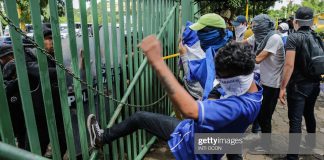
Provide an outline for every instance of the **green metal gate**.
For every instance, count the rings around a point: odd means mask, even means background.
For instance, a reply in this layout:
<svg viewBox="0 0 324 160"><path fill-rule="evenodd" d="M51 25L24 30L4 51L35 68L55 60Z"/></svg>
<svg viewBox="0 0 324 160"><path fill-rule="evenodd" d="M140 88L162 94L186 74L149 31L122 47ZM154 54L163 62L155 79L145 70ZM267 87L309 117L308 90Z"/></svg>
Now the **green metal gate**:
<svg viewBox="0 0 324 160"><path fill-rule="evenodd" d="M67 69L65 65L61 39L57 4L56 0L49 0L49 10L55 55L56 69L58 82L60 105L63 114L64 129L69 159L76 159L78 154L75 139L80 142L80 153L83 159L98 159L100 155L107 159L142 159L145 154L157 138L142 130L115 141L111 144L104 147L102 154L99 154L99 150L94 149L90 151L86 127L85 116L92 113L99 116L101 126L110 127L137 111L142 110L161 113L169 115L173 113L172 105L151 67L147 65L147 60L137 46L144 37L150 34L156 34L163 44L163 53L165 61L173 72L177 75L178 69L176 56L178 39L183 22L193 19L194 0L184 0L180 2L173 0L107 0L100 0L102 23L99 24L97 7L99 0L88 2L84 0L79 0L79 5L81 17L81 31L82 37L77 36L75 29L75 23L73 9L75 4L70 0L65 0L65 14L68 26L68 52L71 57L71 68ZM5 89L2 70L0 74L0 159L43 159L41 151L29 81L25 62L24 49L22 43L22 37L20 29L13 26L19 26L16 0L4 0L6 20L12 22L10 33L13 44L15 62L20 96L29 144L31 153L15 148L16 143L11 120L8 100ZM34 31L34 40L38 48L36 52L39 69L42 95L44 104L50 142L53 152L53 159L62 159L60 149L57 127L63 127L56 124L54 98L52 94L47 62L48 54L42 49L44 46L43 42L42 27L39 0L29 0L32 23ZM73 90L75 95L78 135L74 135L68 98L68 87L66 79L67 75L73 76ZM79 62L77 46L78 38L82 43L86 80L80 78ZM87 7L86 3L90 3L92 21L93 37L89 38ZM83 87L87 89L88 102L84 105L82 91ZM95 75L90 69L94 65ZM182 16L179 15L182 6ZM91 59L91 52L95 56ZM85 109L89 112L85 114Z"/></svg>

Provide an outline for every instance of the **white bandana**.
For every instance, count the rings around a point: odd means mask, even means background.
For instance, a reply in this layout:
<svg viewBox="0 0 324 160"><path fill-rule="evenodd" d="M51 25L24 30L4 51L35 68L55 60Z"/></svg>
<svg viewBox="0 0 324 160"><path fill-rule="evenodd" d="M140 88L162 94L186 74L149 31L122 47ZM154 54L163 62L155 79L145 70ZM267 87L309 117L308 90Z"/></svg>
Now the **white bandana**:
<svg viewBox="0 0 324 160"><path fill-rule="evenodd" d="M240 25L235 27L235 30L236 42L240 42L243 41L244 37L244 34L247 29L247 26L246 26L242 24L240 24Z"/></svg>
<svg viewBox="0 0 324 160"><path fill-rule="evenodd" d="M234 95L235 96L239 96L245 94L249 89L253 81L254 75L254 73L251 73L251 74L243 76L239 76L228 78L219 78L218 80L221 86L224 90L226 94L223 98L226 98Z"/></svg>

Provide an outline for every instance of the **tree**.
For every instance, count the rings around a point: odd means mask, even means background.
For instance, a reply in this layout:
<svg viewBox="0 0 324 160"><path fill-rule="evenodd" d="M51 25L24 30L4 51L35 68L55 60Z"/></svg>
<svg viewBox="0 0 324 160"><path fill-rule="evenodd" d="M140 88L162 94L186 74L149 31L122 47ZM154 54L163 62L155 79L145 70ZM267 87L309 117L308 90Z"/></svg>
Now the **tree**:
<svg viewBox="0 0 324 160"><path fill-rule="evenodd" d="M275 19L277 18L280 19L288 19L289 17L294 15L294 14L301 5L295 4L290 4L286 6L284 6L279 10L269 10L268 13L269 16Z"/></svg>
<svg viewBox="0 0 324 160"><path fill-rule="evenodd" d="M23 23L31 23L30 11L31 11L28 0L16 0L17 6L18 6L18 10L20 10L20 21ZM48 0L40 0L40 4L41 14L42 15L44 19L42 20L45 22L49 22L49 17L50 17L48 13ZM65 10L64 11L65 0L57 0L58 6L58 12L59 16L64 16ZM0 0L0 2L3 2L3 0Z"/></svg>
<svg viewBox="0 0 324 160"><path fill-rule="evenodd" d="M323 13L324 11L324 1L322 0L305 0L302 2L302 6L308 7L313 9L314 10L314 14Z"/></svg>
<svg viewBox="0 0 324 160"><path fill-rule="evenodd" d="M245 13L246 8L245 7L247 0L230 0L226 1L220 0L194 0L199 4L201 9L199 10L201 14L210 13L220 13L224 11L225 10L230 10L231 14L231 20L234 16L239 15L244 15ZM249 2L248 0L249 6L249 12L251 16L253 12L253 7L255 4L255 14L266 13L269 7L273 6L276 1L277 0L250 0Z"/></svg>

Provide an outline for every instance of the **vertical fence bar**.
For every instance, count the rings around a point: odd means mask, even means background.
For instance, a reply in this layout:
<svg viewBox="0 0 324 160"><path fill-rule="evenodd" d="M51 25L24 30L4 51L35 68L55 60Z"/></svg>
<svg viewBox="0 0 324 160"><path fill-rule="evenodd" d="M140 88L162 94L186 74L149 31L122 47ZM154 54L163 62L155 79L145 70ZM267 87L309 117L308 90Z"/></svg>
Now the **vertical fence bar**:
<svg viewBox="0 0 324 160"><path fill-rule="evenodd" d="M46 119L49 137L53 150L53 158L56 159L61 159L61 155L60 150L57 128L55 115L51 89L51 82L53 83L51 80L50 82L47 58L44 54L42 54L40 50L37 50L36 53L38 62L40 79L42 85L41 86L43 97L43 101L45 109ZM39 46L43 48L44 46L44 41L42 33L41 15L40 10L39 11L40 6L37 0L30 0L29 3L31 7L32 22L33 26L34 34L34 38L36 42ZM53 73L51 74L55 74L57 73Z"/></svg>
<svg viewBox="0 0 324 160"><path fill-rule="evenodd" d="M137 0L132 0L132 17L133 23L132 27L133 27L132 31L133 39L133 44L134 62L134 72L137 72L139 67L139 58L138 54L139 54L137 45L138 43L138 26L137 21L138 23L137 17L138 19L137 15L138 11L137 10ZM135 103L140 103L140 91L139 84L141 83L136 83L135 86L135 97L136 95ZM137 133L138 133L137 140L138 138L138 146L137 146L139 151L141 151L142 142L141 141L142 136L141 131L140 129Z"/></svg>
<svg viewBox="0 0 324 160"><path fill-rule="evenodd" d="M102 7L102 15L104 35L104 45L106 69L106 73L107 89L107 93L109 93L109 89L111 91L111 95L109 96L113 96L114 92L112 75L111 70L111 65L112 67L111 60L110 43L108 21L107 1L108 0L101 0ZM110 112L109 116L112 116L114 108L114 104L112 100L108 100L109 102L109 112ZM106 118L103 114L104 114L102 110L101 113L100 113L102 121L101 122L102 127L107 125ZM117 144L118 143L114 142L112 144L112 153L117 153ZM117 155L115 154L113 154L113 159L117 160Z"/></svg>
<svg viewBox="0 0 324 160"><path fill-rule="evenodd" d="M34 110L33 106L32 99L30 92L29 82L27 73L27 69L26 67L24 54L20 54L24 52L23 47L21 43L22 42L21 35L17 34L19 33L14 30L14 28L10 27L9 30L13 44L14 55L16 63L16 69L19 87L20 96L22 101L22 105L23 109L27 132L30 146L32 152L40 155L41 154L41 150L39 140L36 123L35 118ZM17 12L16 1L12 1L7 0L5 3L6 12L8 16L13 22L15 26L19 26L19 22Z"/></svg>
<svg viewBox="0 0 324 160"><path fill-rule="evenodd" d="M131 5L130 7L131 0L126 0L126 21L127 39L127 48L128 62L129 80L129 81L133 80L133 55L132 46L133 48L132 41L132 31L131 27L132 25L131 21L133 18L131 20L130 13ZM136 157L137 153L137 146L136 148L137 141L136 136L137 138L137 134L135 131L132 135L132 156L133 158ZM130 96L130 101L133 105L135 102L135 96L133 91ZM132 115L135 111L135 109L133 108L131 108L131 113ZM125 111L129 111L127 107Z"/></svg>
<svg viewBox="0 0 324 160"><path fill-rule="evenodd" d="M140 42L143 38L143 14L144 14L143 10L143 6L144 0L138 0L138 6L137 4L138 10L138 37ZM145 85L144 80L145 76L143 74L140 79L140 94L142 94L141 98L140 100L140 104L145 104L145 96L143 94L145 94ZM142 137L143 144L146 144L146 132L144 129L142 133L143 134ZM142 63L144 56L145 55L140 53L139 58L139 63Z"/></svg>
<svg viewBox="0 0 324 160"><path fill-rule="evenodd" d="M14 146L15 144L15 140L12 123L10 113L5 90L4 85L2 71L0 71L0 108L1 112L0 121L0 137L3 142L10 144Z"/></svg>
<svg viewBox="0 0 324 160"><path fill-rule="evenodd" d="M127 83L126 81L127 77L126 73L125 52L125 34L124 19L124 15L123 0L119 0L118 2L119 22L120 48L121 55L120 56L120 60L119 67L120 65L119 75L117 76L121 77L122 80L121 85L124 87L118 87L122 90L123 94L124 94L127 88ZM125 143L125 139L123 138L120 139L120 144L122 148L121 152L123 152L122 156L123 155L125 154L124 147L125 149L124 141ZM128 145L130 141L129 142L126 136L126 139L127 147L130 147L130 145ZM130 150L127 150L127 155L131 155L131 154ZM120 115L119 122L123 121L122 120L122 117ZM123 157L125 157L124 155Z"/></svg>
<svg viewBox="0 0 324 160"><path fill-rule="evenodd" d="M76 156L75 149L72 126L70 110L68 107L68 101L67 97L68 97L67 91L66 76L65 72L60 68L56 65L58 83L60 96L61 104L61 108L63 117L64 125L65 136L66 140L68 153L69 157L71 160L75 160ZM58 16L57 1L49 1L49 6L52 34L54 50L56 60L60 63L63 64L63 58L61 40L59 29L59 23Z"/></svg>
<svg viewBox="0 0 324 160"><path fill-rule="evenodd" d="M82 0L79 0L80 11L81 19L82 39L83 48L84 64L84 68L86 76L86 81L87 83L92 85L93 83L93 76L91 72L92 65L91 64L91 60L89 42L88 20L87 18L86 1ZM92 90L88 89L87 88L88 94L88 106L90 113L95 113L94 93L93 92ZM101 75L101 72L97 73L99 72L96 72L97 76L100 73ZM96 43L94 46L97 47Z"/></svg>
<svg viewBox="0 0 324 160"><path fill-rule="evenodd" d="M120 39L121 60L120 60L121 62L122 80L123 92L124 94L127 88L127 73L126 64L126 60L125 39L125 26L124 28L125 23L124 18L125 16L124 11L124 7L127 7L125 6L124 5L124 0L119 0L118 2L119 20ZM127 158L130 160L131 160L132 155L131 154L131 142L130 135L127 135L126 137L127 149ZM129 113L128 108L127 106L124 110L125 117L126 115L127 117Z"/></svg>
<svg viewBox="0 0 324 160"><path fill-rule="evenodd" d="M101 53L100 48L99 25L98 23L97 0L91 0L91 9L93 22L94 48L96 63L96 71L97 87L99 90L99 92L103 93L103 85L102 66ZM97 93L97 94L99 101L98 106L99 104L100 117L100 119L99 117L102 126L105 126L106 122L105 98L105 97ZM104 153L108 153L108 148L106 145L104 148ZM92 111L95 111L94 106L90 106L92 105L88 106L91 107L92 113L96 113ZM109 159L108 155L106 154L104 154L105 159Z"/></svg>
<svg viewBox="0 0 324 160"><path fill-rule="evenodd" d="M85 122L83 101L81 93L82 92L81 87L81 83L75 79L73 79L74 89L75 94L76 98L77 111L78 125L80 137L82 156L83 159L89 159L88 144L86 129L86 124ZM80 77L80 72L78 66L78 60L77 49L75 33L75 27L73 11L72 1L67 1L65 2L66 6L66 15L68 23L69 43L71 55L72 68L73 74L74 72L76 76ZM80 7L82 6L80 3Z"/></svg>
<svg viewBox="0 0 324 160"><path fill-rule="evenodd" d="M150 102L149 97L150 96L149 93L150 88L149 85L149 67L146 67L144 72L145 76L145 94L146 92L145 96L146 102ZM145 37L149 35L150 33L150 18L148 17L147 16L144 20L145 24L144 22L145 29L144 27L144 33ZM144 14L146 15L150 15L149 13L150 1L152 0L145 0L144 7L145 5L144 10ZM149 107L149 111L151 111L151 107Z"/></svg>
<svg viewBox="0 0 324 160"><path fill-rule="evenodd" d="M118 56L119 52L117 50L117 38L116 19L116 5L115 0L110 0L111 21L111 25L112 41L113 51L114 67L114 71L115 75L116 97L118 99L120 99L121 96L120 91L120 84L119 67L119 61ZM124 149L123 138L121 138L118 140L119 144L119 150L120 152L119 157L124 157ZM121 116L119 116L118 121L121 121ZM119 30L120 32L120 29Z"/></svg>

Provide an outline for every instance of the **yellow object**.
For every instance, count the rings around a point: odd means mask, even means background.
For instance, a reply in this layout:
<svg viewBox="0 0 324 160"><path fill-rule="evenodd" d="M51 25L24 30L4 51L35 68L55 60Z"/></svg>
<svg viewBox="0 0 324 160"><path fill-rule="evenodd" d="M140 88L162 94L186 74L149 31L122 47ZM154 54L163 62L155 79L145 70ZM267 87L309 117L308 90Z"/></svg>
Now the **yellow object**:
<svg viewBox="0 0 324 160"><path fill-rule="evenodd" d="M246 20L248 20L248 2L246 0Z"/></svg>
<svg viewBox="0 0 324 160"><path fill-rule="evenodd" d="M25 23L21 21L20 21L20 25L19 23L21 30L26 31ZM19 20L21 17L21 10L19 6L19 4L17 10L18 16Z"/></svg>
<svg viewBox="0 0 324 160"><path fill-rule="evenodd" d="M248 28L244 34L244 39L246 39L253 35L252 29L248 27Z"/></svg>
<svg viewBox="0 0 324 160"><path fill-rule="evenodd" d="M316 31L324 32L324 13L320 13L315 15L314 14L313 22L316 27Z"/></svg>
<svg viewBox="0 0 324 160"><path fill-rule="evenodd" d="M163 60L165 60L176 57L180 55L181 54L178 53L174 54L163 57Z"/></svg>

